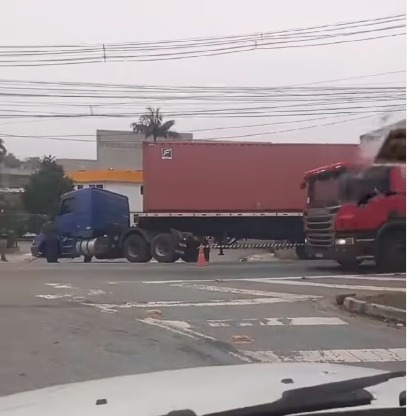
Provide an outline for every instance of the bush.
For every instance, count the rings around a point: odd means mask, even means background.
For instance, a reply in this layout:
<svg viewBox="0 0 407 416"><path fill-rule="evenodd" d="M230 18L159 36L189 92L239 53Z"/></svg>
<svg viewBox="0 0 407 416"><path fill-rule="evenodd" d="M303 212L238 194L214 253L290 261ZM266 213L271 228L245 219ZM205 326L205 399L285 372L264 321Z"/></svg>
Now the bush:
<svg viewBox="0 0 407 416"><path fill-rule="evenodd" d="M0 214L0 235L5 237L14 236L17 238L21 237L28 233L32 234L36 234L40 233L42 225L47 221L48 221L48 217L43 215L36 215L21 213L7 213L3 214Z"/></svg>

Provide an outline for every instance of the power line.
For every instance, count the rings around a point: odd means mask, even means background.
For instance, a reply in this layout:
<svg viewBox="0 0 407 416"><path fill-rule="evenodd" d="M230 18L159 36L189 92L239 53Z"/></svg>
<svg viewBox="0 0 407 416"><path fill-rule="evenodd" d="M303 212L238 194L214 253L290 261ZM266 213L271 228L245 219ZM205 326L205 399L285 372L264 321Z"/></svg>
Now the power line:
<svg viewBox="0 0 407 416"><path fill-rule="evenodd" d="M204 140L210 140L208 139L215 140L229 139L244 138L250 138L258 136L268 135L272 135L282 133L297 131L311 129L321 127L347 123L349 122L372 118L382 115L382 113L374 113L376 114L361 117L351 118L344 120L333 122L321 124L317 124L310 126L306 126L276 131L269 131L260 133L256 133L241 135L214 137L215 138L201 139ZM398 111L404 111L403 109Z"/></svg>
<svg viewBox="0 0 407 416"><path fill-rule="evenodd" d="M201 129L186 130L184 133L193 133L211 131L235 129L261 127L276 125L287 124L292 124L308 122L334 118L343 117L343 115L336 115L332 116L320 117L314 118L310 118L299 120L292 120L269 123L254 124L238 126L220 127ZM16 135L4 133L0 133L0 136L9 137L25 138L36 139L54 139L90 137L94 138L96 134L68 134L46 135ZM115 136L127 136L134 132L130 131L114 131Z"/></svg>
<svg viewBox="0 0 407 416"><path fill-rule="evenodd" d="M148 62L155 61L184 59L231 54L256 50L282 49L304 47L312 47L354 42L359 42L404 35L405 22L405 16L401 14L373 19L361 20L304 28L264 32L245 35L174 40L134 42L93 45L86 45L22 46L0 46L0 66L33 66L66 65L105 62L142 61Z"/></svg>
<svg viewBox="0 0 407 416"><path fill-rule="evenodd" d="M84 82L62 81L57 82L47 81L20 80L4 79L0 79L0 84L26 84L35 86L36 85L42 88L45 86L82 87L95 88L125 88L151 90L157 89L161 91L165 89L182 91L186 89L190 89L216 91L222 91L232 89L257 90L271 89L275 90L329 83L333 83L357 79L361 79L406 73L405 69L388 71L370 74L359 75L342 78L338 78L326 80L292 84L279 86L206 86L188 85L184 86L168 85L154 85L132 84L118 84L98 83Z"/></svg>
<svg viewBox="0 0 407 416"><path fill-rule="evenodd" d="M271 135L289 132L298 131L346 123L382 116L383 112L378 112L365 116L350 118L343 120L326 123L287 129L275 131L269 131L258 133L238 135L228 136L219 136L200 139L201 140L220 140L231 139L250 138L267 135ZM39 136L17 135L2 133L0 133L0 138L2 137L6 139L35 139L70 142L76 142L95 143L97 141L78 138L77 137L92 136L90 135L67 135L58 137L52 136ZM118 144L132 144L136 142L131 140L116 140ZM322 120L328 117L319 117L311 120ZM399 110L394 112L406 111L404 110ZM114 135L118 135L116 131ZM310 119L305 121L311 121ZM295 121L291 122L295 124ZM132 132L127 132L128 134Z"/></svg>

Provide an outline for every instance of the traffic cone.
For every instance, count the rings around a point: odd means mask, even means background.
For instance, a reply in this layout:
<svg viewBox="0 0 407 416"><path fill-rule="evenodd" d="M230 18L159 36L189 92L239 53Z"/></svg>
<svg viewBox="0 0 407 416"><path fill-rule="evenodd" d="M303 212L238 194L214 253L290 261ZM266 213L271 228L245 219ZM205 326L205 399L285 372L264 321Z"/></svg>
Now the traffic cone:
<svg viewBox="0 0 407 416"><path fill-rule="evenodd" d="M199 251L197 265L197 266L202 267L209 265L205 257L204 250L203 246L201 245L200 244Z"/></svg>

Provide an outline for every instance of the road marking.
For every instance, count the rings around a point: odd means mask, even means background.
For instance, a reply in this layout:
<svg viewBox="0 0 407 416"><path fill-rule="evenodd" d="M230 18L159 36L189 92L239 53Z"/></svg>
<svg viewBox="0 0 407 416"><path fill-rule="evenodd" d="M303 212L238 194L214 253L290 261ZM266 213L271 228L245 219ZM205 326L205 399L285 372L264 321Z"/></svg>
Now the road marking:
<svg viewBox="0 0 407 416"><path fill-rule="evenodd" d="M53 287L57 289L78 289L69 284L51 283L47 283L44 285Z"/></svg>
<svg viewBox="0 0 407 416"><path fill-rule="evenodd" d="M88 296L94 296L106 294L106 292L102 290L98 289L90 289L88 293ZM113 292L109 292L110 294Z"/></svg>
<svg viewBox="0 0 407 416"><path fill-rule="evenodd" d="M221 320L209 320L205 322L211 327L243 327L266 326L308 326L331 325L348 325L348 322L336 317L296 317L290 318L282 318L246 319L239 321L229 319Z"/></svg>
<svg viewBox="0 0 407 416"><path fill-rule="evenodd" d="M310 295L291 294L289 293L275 292L255 290L246 289L232 288L220 286L214 286L194 284L183 283L181 284L172 284L171 287L178 287L194 289L202 290L212 292L217 292L237 294L247 295L254 296L260 296L262 297L267 296L279 298L301 300L305 300L319 298L318 296Z"/></svg>
<svg viewBox="0 0 407 416"><path fill-rule="evenodd" d="M39 294L41 295L37 295L34 297L43 298L49 300L59 299L66 298L71 298L74 296L71 294L49 294L43 295Z"/></svg>
<svg viewBox="0 0 407 416"><path fill-rule="evenodd" d="M143 319L138 319L136 320L145 324L158 327L164 329L182 336L186 336L195 340L200 340L214 342L218 342L217 339L205 334L196 331L190 328L192 327L185 321L165 321L157 319L151 318L147 318ZM228 354L233 356L245 362L252 362L252 359L235 351L227 351Z"/></svg>
<svg viewBox="0 0 407 416"><path fill-rule="evenodd" d="M211 300L204 302L176 301L153 301L142 303L134 303L130 302L123 304L104 304L84 302L82 304L86 306L91 306L106 312L118 312L119 309L140 308L151 308L174 307L202 307L225 306L248 306L266 304L289 302L293 302L304 299L288 298L270 298L241 299L229 300Z"/></svg>
<svg viewBox="0 0 407 416"><path fill-rule="evenodd" d="M142 319L136 319L140 322L151 325L157 326L161 328L166 329L179 334L192 338L196 340L201 339L205 340L216 341L216 338L210 336L196 331L192 329L190 324L186 321L168 320L164 320L152 318L146 318Z"/></svg>
<svg viewBox="0 0 407 416"><path fill-rule="evenodd" d="M401 362L406 361L406 352L405 348L393 348L389 349L349 349L327 350L308 350L281 352L273 351L241 351L242 354L258 361L267 363L286 362L316 362L320 363L331 362L343 363L378 362Z"/></svg>
<svg viewBox="0 0 407 416"><path fill-rule="evenodd" d="M195 283L199 282L201 283L220 282L239 281L243 280L248 281L264 281L272 279L273 280L301 280L305 278L306 280L315 279L321 279L336 278L354 280L401 281L406 281L406 277L405 274L383 274L361 275L351 275L335 274L333 275L299 276L289 276L270 278L227 278L205 279L187 279L165 280L154 280L140 281L144 284L163 284L186 283ZM109 284L128 283L135 283L134 279L133 281L126 281L108 282Z"/></svg>
<svg viewBox="0 0 407 416"><path fill-rule="evenodd" d="M406 292L406 288L394 287L365 286L359 285L333 284L324 283L310 282L306 280L297 281L283 280L279 280L270 278L268 279L241 279L244 281L248 281L252 282L272 284L292 286L300 286L317 287L321 287L333 289L342 289L361 290L378 291L401 292Z"/></svg>

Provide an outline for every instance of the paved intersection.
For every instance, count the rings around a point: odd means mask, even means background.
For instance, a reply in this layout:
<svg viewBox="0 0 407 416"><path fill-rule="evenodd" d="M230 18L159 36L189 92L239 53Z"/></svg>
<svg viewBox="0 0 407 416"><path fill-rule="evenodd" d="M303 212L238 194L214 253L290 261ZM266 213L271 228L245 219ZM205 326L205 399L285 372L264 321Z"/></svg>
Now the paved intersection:
<svg viewBox="0 0 407 416"><path fill-rule="evenodd" d="M261 264L220 264L201 269L186 264L164 265L95 264L27 265L2 267L0 302L0 328L2 335L0 343L0 381L0 394L80 380L149 371L208 365L260 362L336 362L389 369L405 368L405 328L351 315L337 308L332 300L336 294L357 290L372 293L397 290L405 291L405 276L372 276L366 268L363 275L338 275L338 270L326 263L288 262Z"/></svg>

